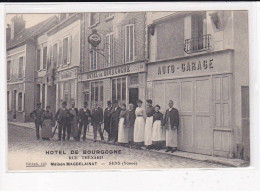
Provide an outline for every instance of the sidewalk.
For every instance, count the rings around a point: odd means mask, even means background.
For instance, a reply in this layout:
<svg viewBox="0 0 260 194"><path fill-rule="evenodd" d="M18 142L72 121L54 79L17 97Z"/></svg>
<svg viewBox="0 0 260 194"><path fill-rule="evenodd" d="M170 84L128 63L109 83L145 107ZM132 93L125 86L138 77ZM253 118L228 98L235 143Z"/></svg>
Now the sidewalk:
<svg viewBox="0 0 260 194"><path fill-rule="evenodd" d="M166 154L179 157L186 158L199 161L212 163L216 164L220 164L233 167L244 167L249 166L249 163L250 162L239 159L231 159L219 157L210 156L206 155L192 153L180 151L177 151L173 153L166 153L165 150L158 150L160 151L152 150L147 150L144 148L141 149L145 150L149 152L155 152L163 154ZM35 130L35 126L34 123L24 123L12 122L8 122L8 127L12 127L12 126L17 128L18 127L26 129L30 129ZM87 136L86 138L90 140L93 140L93 129L91 125L89 125L89 132L87 132ZM119 145L111 143L111 142L104 141L101 143L108 144L112 144L116 146L120 146ZM108 135L105 131L104 134L105 140L107 140ZM97 141L101 141L99 138ZM128 148L131 149L136 149L134 148ZM56 130L56 134L57 132L59 130Z"/></svg>

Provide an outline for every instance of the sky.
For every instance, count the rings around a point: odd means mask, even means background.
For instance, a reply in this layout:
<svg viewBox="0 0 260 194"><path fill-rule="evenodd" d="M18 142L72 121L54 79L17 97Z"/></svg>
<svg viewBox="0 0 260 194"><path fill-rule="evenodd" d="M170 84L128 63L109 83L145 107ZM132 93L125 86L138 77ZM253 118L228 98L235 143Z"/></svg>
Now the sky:
<svg viewBox="0 0 260 194"><path fill-rule="evenodd" d="M37 24L41 22L54 15L58 15L56 14L20 14L18 15L23 15L23 18L26 22L25 27L28 28ZM17 14L7 14L6 17L6 24L11 24L11 18L12 18Z"/></svg>

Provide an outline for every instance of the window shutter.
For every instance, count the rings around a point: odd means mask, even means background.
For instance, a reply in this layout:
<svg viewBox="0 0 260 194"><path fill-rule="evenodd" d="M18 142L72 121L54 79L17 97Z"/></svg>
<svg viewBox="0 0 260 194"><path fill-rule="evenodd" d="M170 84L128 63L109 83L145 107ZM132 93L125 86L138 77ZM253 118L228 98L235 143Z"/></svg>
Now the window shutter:
<svg viewBox="0 0 260 194"><path fill-rule="evenodd" d="M22 111L24 111L25 103L25 91L23 94L23 98Z"/></svg>
<svg viewBox="0 0 260 194"><path fill-rule="evenodd" d="M58 60L58 67L59 65L62 66L62 43L63 42L59 41L58 46L59 47L58 50L58 57L59 55Z"/></svg>
<svg viewBox="0 0 260 194"><path fill-rule="evenodd" d="M69 41L69 47L68 60L68 64L72 63L71 62L72 50L72 37L70 34Z"/></svg>

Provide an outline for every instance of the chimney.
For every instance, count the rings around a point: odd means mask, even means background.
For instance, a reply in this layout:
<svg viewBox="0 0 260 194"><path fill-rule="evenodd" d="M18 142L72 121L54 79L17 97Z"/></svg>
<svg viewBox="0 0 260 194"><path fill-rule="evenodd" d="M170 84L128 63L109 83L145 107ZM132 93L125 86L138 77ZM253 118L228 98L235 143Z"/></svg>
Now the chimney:
<svg viewBox="0 0 260 194"><path fill-rule="evenodd" d="M20 31L21 32L24 28L25 30L25 21L23 19L22 15L20 16L17 15L13 17L11 21L12 22L11 25L11 39L14 39Z"/></svg>
<svg viewBox="0 0 260 194"><path fill-rule="evenodd" d="M6 42L8 42L11 38L11 28L10 24L7 24L6 33Z"/></svg>

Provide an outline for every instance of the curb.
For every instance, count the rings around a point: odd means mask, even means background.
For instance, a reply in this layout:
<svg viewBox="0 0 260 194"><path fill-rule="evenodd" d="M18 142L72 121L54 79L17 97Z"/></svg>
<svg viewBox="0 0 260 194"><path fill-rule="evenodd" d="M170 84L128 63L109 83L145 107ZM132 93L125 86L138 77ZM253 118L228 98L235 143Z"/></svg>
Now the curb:
<svg viewBox="0 0 260 194"><path fill-rule="evenodd" d="M208 156L202 155L204 156L202 156L198 154L192 154L195 156L189 155L188 154L190 153L184 152L179 152L179 151L172 153L167 152L167 154L164 150L162 151L152 150L148 150L143 147L140 149L139 149L132 147L125 147L118 144L113 144L115 143L100 140L96 140L96 142L102 143L110 145L132 149L139 150L147 151L156 153L165 154L170 155L168 156L173 156L181 158L189 159L197 161L205 162L209 163L222 165L230 167L248 167L249 165L249 161L246 161L238 159L230 159L218 157ZM18 124L13 123L9 123L8 126L12 126L17 127L24 129L29 129L33 130L35 129L34 127L22 126ZM87 136L86 139L91 141L94 142L93 137L91 137ZM187 153L186 155L181 153Z"/></svg>

